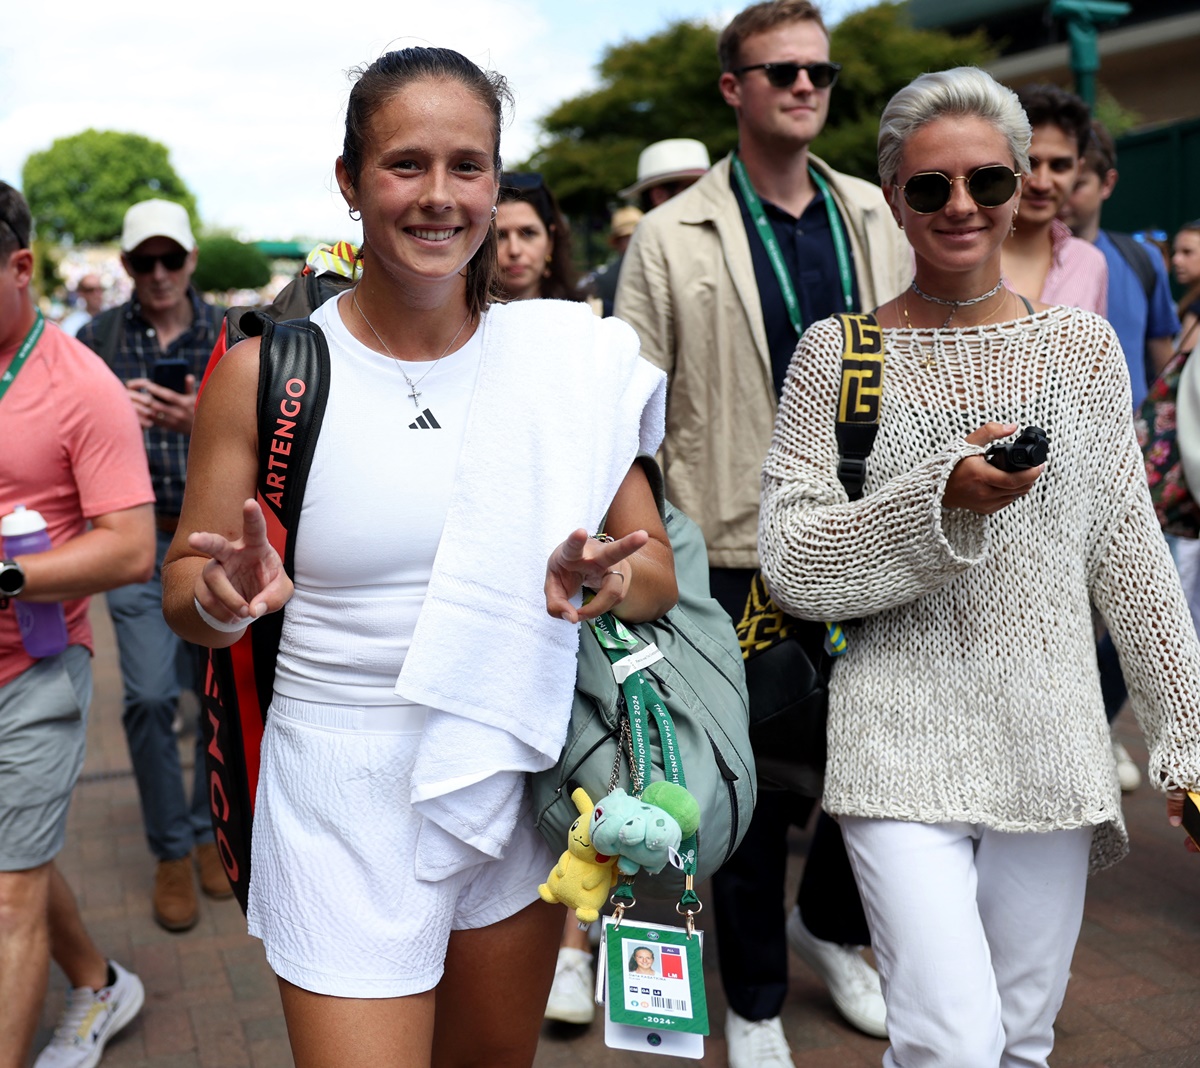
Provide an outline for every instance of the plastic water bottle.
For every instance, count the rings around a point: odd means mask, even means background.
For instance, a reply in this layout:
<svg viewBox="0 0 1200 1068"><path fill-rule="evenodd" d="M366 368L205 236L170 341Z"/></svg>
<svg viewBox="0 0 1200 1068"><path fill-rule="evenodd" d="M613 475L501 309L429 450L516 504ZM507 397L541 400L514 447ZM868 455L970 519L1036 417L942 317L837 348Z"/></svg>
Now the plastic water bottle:
<svg viewBox="0 0 1200 1068"><path fill-rule="evenodd" d="M62 603L34 603L15 598L13 602L23 645L30 656L38 659L57 655L66 649L68 642L64 611ZM45 551L52 547L43 516L35 510L27 510L24 505L17 505L13 512L0 519L0 537L5 558Z"/></svg>

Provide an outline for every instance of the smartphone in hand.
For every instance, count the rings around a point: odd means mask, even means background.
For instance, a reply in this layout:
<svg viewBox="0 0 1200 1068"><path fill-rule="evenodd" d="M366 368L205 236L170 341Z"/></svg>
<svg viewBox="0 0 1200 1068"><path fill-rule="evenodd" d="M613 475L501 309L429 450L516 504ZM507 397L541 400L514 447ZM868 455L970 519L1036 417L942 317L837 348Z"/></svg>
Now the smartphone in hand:
<svg viewBox="0 0 1200 1068"><path fill-rule="evenodd" d="M191 372L190 364L186 359L178 358L171 358L157 361L152 368L151 379L155 384L181 394L186 393L187 387L186 379Z"/></svg>

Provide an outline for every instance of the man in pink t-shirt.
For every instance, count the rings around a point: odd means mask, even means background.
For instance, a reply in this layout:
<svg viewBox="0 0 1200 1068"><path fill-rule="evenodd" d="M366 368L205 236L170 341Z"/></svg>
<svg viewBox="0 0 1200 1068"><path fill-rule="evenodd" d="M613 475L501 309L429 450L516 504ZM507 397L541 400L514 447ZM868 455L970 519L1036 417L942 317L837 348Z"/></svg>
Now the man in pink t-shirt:
<svg viewBox="0 0 1200 1068"><path fill-rule="evenodd" d="M1107 315L1108 267L1104 254L1092 244L1074 237L1058 216L1073 191L1091 132L1090 110L1080 98L1054 85L1029 85L1016 92L1029 118L1033 135L1029 153L1031 173L1023 180L1018 214L1002 252L1002 272L1008 286L1017 293L1050 304L1068 305Z"/></svg>
<svg viewBox="0 0 1200 1068"><path fill-rule="evenodd" d="M64 841L68 802L82 764L91 687L91 633L87 618L87 595L148 577L154 562L153 496L138 423L123 386L95 354L42 319L29 294L34 262L30 247L30 209L17 190L0 181L0 434L8 447L0 451L0 517L23 505L45 517L52 548L0 561L0 1068L24 1065L45 994L51 951L72 985L63 1021L34 1068L56 1068L97 1063L107 1040L138 1013L145 993L137 977L105 958L86 933L73 894L53 862ZM64 605L68 647L57 655L36 658L25 652L11 599Z"/></svg>

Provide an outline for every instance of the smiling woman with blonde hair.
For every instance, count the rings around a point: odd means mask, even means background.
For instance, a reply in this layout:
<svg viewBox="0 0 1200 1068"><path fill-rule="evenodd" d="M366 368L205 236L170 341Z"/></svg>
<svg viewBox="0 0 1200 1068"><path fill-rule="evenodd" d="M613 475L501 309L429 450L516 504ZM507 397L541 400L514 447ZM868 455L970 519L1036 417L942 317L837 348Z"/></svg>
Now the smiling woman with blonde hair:
<svg viewBox="0 0 1200 1068"><path fill-rule="evenodd" d="M914 252L915 280L908 291L877 310L885 356L879 428L861 500L849 501L838 476L837 413L843 342L836 320L818 322L803 335L790 368L763 477L760 550L768 587L781 607L806 620L847 620L848 650L832 673L824 807L840 821L868 918L887 1005L888 1066L1046 1065L1081 921L1087 872L1116 862L1128 847L1094 651L1092 607L1103 615L1119 649L1135 712L1149 743L1151 779L1169 792L1168 815L1177 825L1184 791L1200 785L1200 653L1176 575L1155 519L1133 430L1128 375L1119 344L1105 319L1079 309L1039 305L1003 287L999 256L1019 201L1031 132L1015 96L981 70L961 68L922 76L894 97L882 115L878 157L886 197ZM1049 461L1010 471L987 461L988 449L1032 425L1049 435Z"/></svg>

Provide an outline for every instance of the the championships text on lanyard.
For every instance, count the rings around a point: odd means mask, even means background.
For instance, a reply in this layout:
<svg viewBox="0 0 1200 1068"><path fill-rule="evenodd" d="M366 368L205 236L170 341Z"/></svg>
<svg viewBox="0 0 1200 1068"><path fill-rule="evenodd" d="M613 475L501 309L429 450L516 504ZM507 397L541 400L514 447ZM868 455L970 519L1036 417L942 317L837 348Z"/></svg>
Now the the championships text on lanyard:
<svg viewBox="0 0 1200 1068"><path fill-rule="evenodd" d="M743 163L734 152L731 157L734 176L764 247L781 290L790 321L798 338L804 329L798 297L778 242L761 201L750 182ZM853 312L853 274L846 234L828 185L823 177L810 166L809 176L823 196L838 265L843 299L843 311Z"/></svg>
<svg viewBox="0 0 1200 1068"><path fill-rule="evenodd" d="M35 309L36 317L33 325L21 344L8 368L0 378L0 400L3 397L39 340L44 330L44 318L40 310Z"/></svg>

